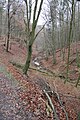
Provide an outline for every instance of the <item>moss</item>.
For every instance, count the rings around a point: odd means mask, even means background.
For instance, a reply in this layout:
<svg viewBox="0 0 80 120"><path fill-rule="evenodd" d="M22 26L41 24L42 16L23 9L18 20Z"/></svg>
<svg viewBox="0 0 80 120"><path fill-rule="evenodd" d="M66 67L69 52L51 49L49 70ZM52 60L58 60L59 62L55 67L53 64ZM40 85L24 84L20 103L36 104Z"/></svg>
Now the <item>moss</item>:
<svg viewBox="0 0 80 120"><path fill-rule="evenodd" d="M20 69L23 69L23 65L20 64L13 61L10 61L10 63L14 66L15 66Z"/></svg>
<svg viewBox="0 0 80 120"><path fill-rule="evenodd" d="M80 120L80 113L79 111L77 120Z"/></svg>

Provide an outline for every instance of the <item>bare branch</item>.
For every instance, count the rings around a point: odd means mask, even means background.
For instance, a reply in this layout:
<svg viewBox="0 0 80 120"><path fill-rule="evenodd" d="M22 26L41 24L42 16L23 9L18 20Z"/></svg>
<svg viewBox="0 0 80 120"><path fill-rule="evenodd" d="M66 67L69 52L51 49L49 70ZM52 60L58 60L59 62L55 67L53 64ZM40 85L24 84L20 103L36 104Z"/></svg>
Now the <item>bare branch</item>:
<svg viewBox="0 0 80 120"><path fill-rule="evenodd" d="M36 34L34 39L36 39L38 35L43 29L45 26L47 22L43 25L43 26L38 32L37 34Z"/></svg>
<svg viewBox="0 0 80 120"><path fill-rule="evenodd" d="M38 21L41 10L43 2L43 0L41 0L41 2L39 8L38 14L36 20L36 24Z"/></svg>

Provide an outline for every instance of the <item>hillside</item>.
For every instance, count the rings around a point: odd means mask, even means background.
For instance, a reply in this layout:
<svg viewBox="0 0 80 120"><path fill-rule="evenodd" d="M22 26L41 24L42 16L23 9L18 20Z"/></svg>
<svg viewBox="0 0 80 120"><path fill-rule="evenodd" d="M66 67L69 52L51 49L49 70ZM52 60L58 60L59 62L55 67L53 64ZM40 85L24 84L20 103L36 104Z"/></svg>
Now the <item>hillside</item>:
<svg viewBox="0 0 80 120"><path fill-rule="evenodd" d="M78 75L75 70L75 69L77 70L75 63L75 49L72 45L72 48L74 48L74 53L71 58L72 62L73 61L70 65L70 67L72 71L70 75L70 81L65 84L64 83L65 74L64 76L65 68L65 62L62 61L59 55L59 53L58 51L56 55L57 59L57 63L54 65L52 65L52 57L49 58L48 61L45 60L42 55L35 51L33 51L33 54L32 59L34 58L38 58L38 62L40 63L41 69L38 69L32 61L31 65L31 69L29 69L28 73L29 77L27 77L21 73L22 70L16 67L14 63L23 65L26 57L25 53L25 49L21 49L18 44L16 44L12 46L12 48L9 53L6 53L4 48L2 45L0 48L0 64L1 70L0 72L1 76L1 80L5 73L6 78L7 76L7 72L9 77L8 79L12 79L12 78L18 82L19 89L17 92L19 98L17 98L21 101L21 105L16 107L21 107L21 109L23 105L23 114L25 114L26 115L29 110L31 112L29 113L28 114L28 119L33 120L52 120L53 116L52 111L45 111L47 110L46 106L47 100L47 98L44 93L44 89L50 92L51 91L53 91L54 92L50 94L50 97L54 106L56 110L56 112L60 120L66 120L66 116L59 102L61 101L62 101L62 105L65 109L68 114L69 120L77 120L79 112L80 112L80 89L79 84L77 88L76 88L74 83L75 81L76 83L75 75L77 75ZM2 64L4 68L5 67L5 71L4 69L3 70L1 66ZM0 112L3 113L4 111L4 117L6 110L3 111ZM61 97L58 99L56 95L60 95L58 96ZM26 113L24 113L24 112L26 108ZM73 65L75 65L74 68L73 70ZM7 116L9 114L7 113L6 113ZM3 79L6 80L7 78ZM7 86L6 89L8 89ZM11 91L9 90L8 90L9 92ZM4 87L3 90L4 92ZM33 116L35 117L30 117ZM63 72L63 76L62 74ZM76 74L74 75L72 74ZM14 87L13 89L15 89ZM58 100L60 99L60 101ZM66 61L66 58L65 59ZM76 77L77 78L78 76ZM13 87L13 84L12 85ZM27 102L29 103L26 103Z"/></svg>

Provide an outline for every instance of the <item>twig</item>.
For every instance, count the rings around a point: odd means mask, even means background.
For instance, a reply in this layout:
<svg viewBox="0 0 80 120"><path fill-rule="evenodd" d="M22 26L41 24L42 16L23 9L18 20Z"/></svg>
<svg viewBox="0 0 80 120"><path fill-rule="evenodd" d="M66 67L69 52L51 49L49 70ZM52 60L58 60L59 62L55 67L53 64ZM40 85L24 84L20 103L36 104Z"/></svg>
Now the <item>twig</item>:
<svg viewBox="0 0 80 120"><path fill-rule="evenodd" d="M56 85L54 85L55 89L55 93L59 102L59 103L63 110L66 116L66 120L69 120L68 115L68 114L65 109L60 99L60 97L57 91Z"/></svg>
<svg viewBox="0 0 80 120"><path fill-rule="evenodd" d="M68 114L65 109L60 99L60 97L58 93L56 92L57 97L61 107L62 107L63 110L66 116L66 120L69 120L68 115Z"/></svg>
<svg viewBox="0 0 80 120"><path fill-rule="evenodd" d="M60 96L68 97L71 98L76 99L80 99L79 97L74 96L66 94L63 94L59 92Z"/></svg>

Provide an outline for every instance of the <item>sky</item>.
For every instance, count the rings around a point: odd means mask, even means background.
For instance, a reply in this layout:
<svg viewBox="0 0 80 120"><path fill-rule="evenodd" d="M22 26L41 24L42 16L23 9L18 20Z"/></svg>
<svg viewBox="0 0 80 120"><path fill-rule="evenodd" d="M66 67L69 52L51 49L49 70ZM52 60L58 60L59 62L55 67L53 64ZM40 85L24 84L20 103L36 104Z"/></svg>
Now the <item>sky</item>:
<svg viewBox="0 0 80 120"><path fill-rule="evenodd" d="M38 25L43 25L45 22L43 18L43 14L44 14L47 8L47 5L45 5L49 3L47 1L49 0L43 0L43 4L41 13L38 21ZM39 0L38 5L39 6L41 0ZM32 0L33 4L35 0ZM34 8L34 3L33 6ZM21 1L23 0L19 0ZM45 7L45 11L44 9ZM0 0L1 1L3 0ZM6 1L7 1L8 0L6 0ZM38 6L38 8L39 8L39 7ZM37 11L38 11L38 10L37 9Z"/></svg>
<svg viewBox="0 0 80 120"><path fill-rule="evenodd" d="M48 3L47 0L44 0L43 6L42 7L42 11L39 18L38 24L43 25L45 22L44 18L43 20L44 15L46 12L48 8L46 7L48 7Z"/></svg>
<svg viewBox="0 0 80 120"><path fill-rule="evenodd" d="M47 2L48 4L47 0L44 0L41 13L39 17L38 24L39 25L43 25L45 22L43 18L44 15L42 15L46 12L47 6ZM40 3L40 0L39 0L38 7ZM44 11L44 9L45 9L45 10ZM37 9L37 11L38 11L38 10Z"/></svg>

